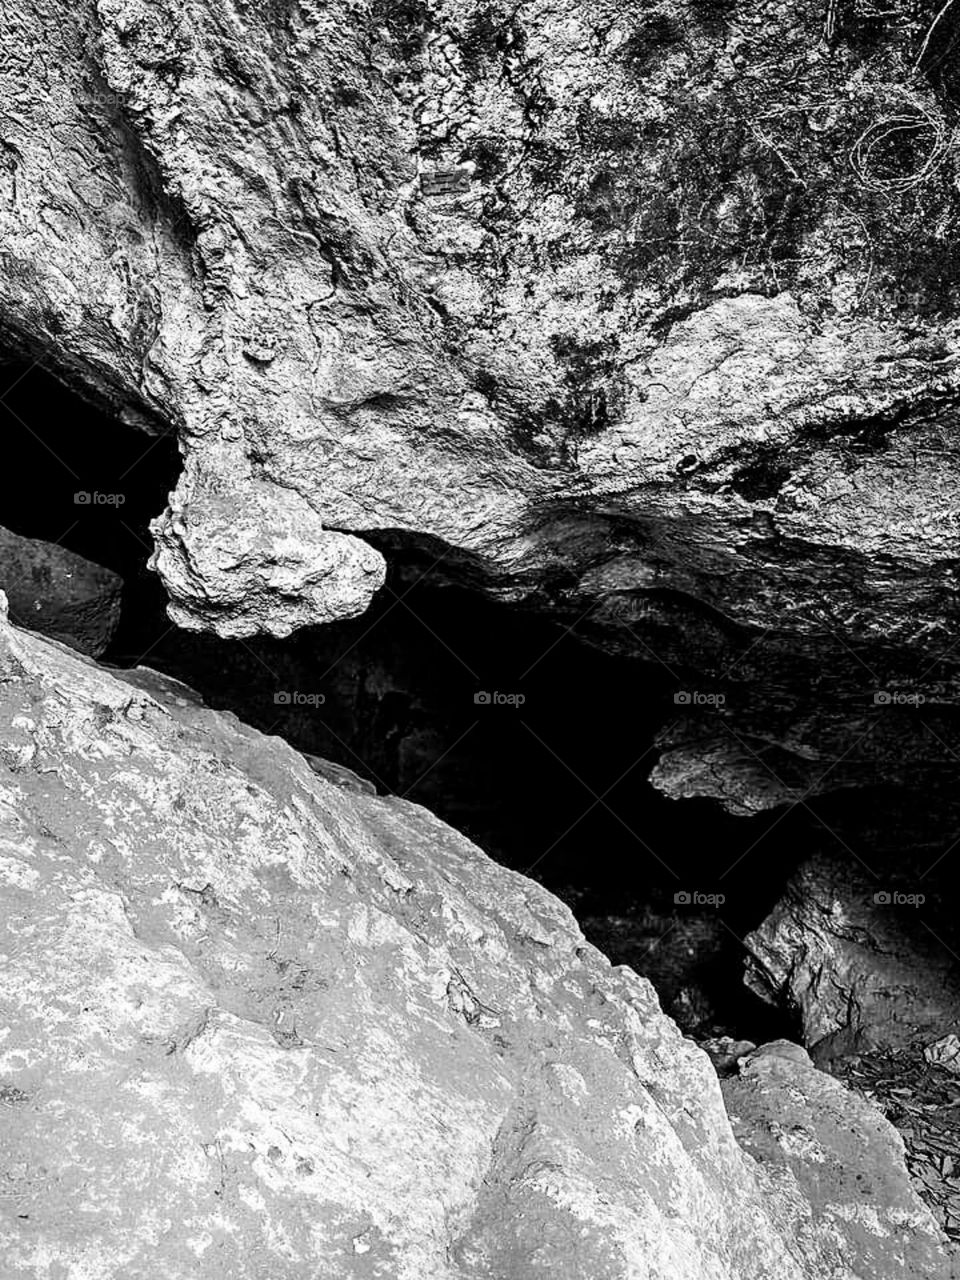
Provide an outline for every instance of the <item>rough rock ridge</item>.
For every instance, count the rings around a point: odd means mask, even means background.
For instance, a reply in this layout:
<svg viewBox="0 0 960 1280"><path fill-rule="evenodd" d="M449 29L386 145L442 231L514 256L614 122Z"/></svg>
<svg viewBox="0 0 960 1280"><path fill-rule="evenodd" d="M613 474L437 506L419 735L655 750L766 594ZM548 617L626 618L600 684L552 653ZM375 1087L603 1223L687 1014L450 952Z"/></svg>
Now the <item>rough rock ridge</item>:
<svg viewBox="0 0 960 1280"><path fill-rule="evenodd" d="M954 912L948 902L941 909L945 919L915 919L925 896L918 888L929 888L905 853L899 857L903 884L888 880L883 888L849 857L817 855L806 861L788 883L781 899L759 927L746 936L746 984L762 998L789 1006L800 1017L804 1039L818 1062L861 1049L895 1049L932 1042L957 1027L960 987L949 930Z"/></svg>

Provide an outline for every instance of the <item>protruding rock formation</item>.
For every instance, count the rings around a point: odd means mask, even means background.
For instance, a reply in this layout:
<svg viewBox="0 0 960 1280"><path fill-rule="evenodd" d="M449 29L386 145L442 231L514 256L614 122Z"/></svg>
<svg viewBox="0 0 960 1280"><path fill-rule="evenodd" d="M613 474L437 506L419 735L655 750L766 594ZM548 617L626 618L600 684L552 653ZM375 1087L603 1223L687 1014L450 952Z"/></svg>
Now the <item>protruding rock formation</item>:
<svg viewBox="0 0 960 1280"><path fill-rule="evenodd" d="M813 1066L800 1047L782 1042L761 1047L747 1058L738 1074L723 1080L723 1095L738 1142L766 1169L782 1194L797 1194L809 1205L809 1216L797 1224L801 1241L809 1230L819 1237L834 1233L839 1245L824 1274L881 1278L885 1280L924 1280L928 1276L954 1276L928 1231L926 1209L918 1219L916 1198L905 1169L903 1141L877 1108ZM864 1211L864 1191L868 1187L871 1209Z"/></svg>
<svg viewBox="0 0 960 1280"><path fill-rule="evenodd" d="M760 927L747 936L746 984L764 998L786 1004L800 1015L805 1040L820 1062L860 1050L900 1048L932 1041L956 1026L960 1009L960 977L954 963L951 905L944 903L932 926L921 910L932 887L917 876L903 876L900 882L869 877L851 858L818 856L803 865L791 880L781 901Z"/></svg>

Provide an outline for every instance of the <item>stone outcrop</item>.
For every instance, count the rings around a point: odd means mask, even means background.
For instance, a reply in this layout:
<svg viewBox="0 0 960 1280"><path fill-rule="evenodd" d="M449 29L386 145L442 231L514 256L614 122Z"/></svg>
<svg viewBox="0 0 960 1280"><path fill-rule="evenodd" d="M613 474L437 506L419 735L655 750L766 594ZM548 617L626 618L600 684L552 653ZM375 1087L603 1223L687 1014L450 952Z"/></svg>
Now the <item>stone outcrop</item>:
<svg viewBox="0 0 960 1280"><path fill-rule="evenodd" d="M745 940L747 950L746 983L763 998L787 1005L801 1017L805 1040L819 1062L867 1049L893 1049L931 1042L956 1027L960 1005L960 980L955 969L953 910L946 902L932 923L923 910L932 896L930 884L917 877L902 876L900 881L871 879L851 858L814 856L798 870L772 913Z"/></svg>
<svg viewBox="0 0 960 1280"><path fill-rule="evenodd" d="M156 557L177 623L236 636L289 630L361 611L382 579L381 555L401 540L429 550L434 570L528 604L614 648L657 657L692 694L725 692L725 715L672 737L657 780L672 794L712 793L740 812L845 783L835 766L865 737L858 706L800 693L804 668L860 683L866 704L890 690L955 705L956 655L943 656L956 618L957 358L957 195L951 14L875 13L832 4L794 13L775 5L672 3L660 9L583 0L511 9L483 0L220 6L197 0L84 0L67 11L48 0L25 9L4 5L11 54L0 69L0 322L15 339L144 432L177 431L184 454L183 478L155 527ZM915 684L894 683L905 664Z"/></svg>
<svg viewBox="0 0 960 1280"><path fill-rule="evenodd" d="M142 667L121 675L5 623L0 632L0 868L4 906L0 921L0 1241L5 1277L97 1274L98 1280L287 1277L510 1278L709 1280L851 1280L867 1255L885 1276L949 1277L951 1265L926 1211L899 1185L898 1153L878 1117L853 1151L842 1201L826 1206L809 1196L804 1148L766 1150L762 1167L735 1142L711 1063L662 1013L650 985L587 946L567 909L538 885L499 866L420 807L330 783L287 745L206 708L186 686ZM857 1177L887 1160L889 1186Z"/></svg>
<svg viewBox="0 0 960 1280"><path fill-rule="evenodd" d="M119 622L122 582L117 574L80 556L60 545L22 536L0 527L0 588L6 592L10 613L17 625L39 631L94 657L100 656L107 648Z"/></svg>

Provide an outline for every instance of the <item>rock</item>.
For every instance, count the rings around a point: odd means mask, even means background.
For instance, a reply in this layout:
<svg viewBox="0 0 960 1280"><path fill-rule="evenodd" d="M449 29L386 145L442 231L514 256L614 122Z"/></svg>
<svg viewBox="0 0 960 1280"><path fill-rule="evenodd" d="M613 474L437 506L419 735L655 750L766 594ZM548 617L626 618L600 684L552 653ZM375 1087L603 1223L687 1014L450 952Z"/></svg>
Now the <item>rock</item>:
<svg viewBox="0 0 960 1280"><path fill-rule="evenodd" d="M783 897L762 925L744 938L748 953L745 976L748 987L767 1000L788 1004L801 1015L805 1040L818 1063L866 1048L895 1048L929 1040L955 1026L960 999L960 986L945 937L950 936L938 921L935 930L918 926L917 881L883 890L847 858L818 855L807 861L790 881Z"/></svg>
<svg viewBox="0 0 960 1280"><path fill-rule="evenodd" d="M786 1042L759 1047L737 1075L722 1081L723 1095L737 1139L754 1157L779 1196L802 1198L806 1211L797 1228L801 1246L808 1231L835 1239L837 1247L825 1274L893 1280L954 1280L959 1273L957 1262L944 1257L939 1242L939 1228L912 1188L904 1164L904 1144L893 1127L876 1108L847 1090L841 1083L794 1055L782 1052Z"/></svg>
<svg viewBox="0 0 960 1280"><path fill-rule="evenodd" d="M208 628L225 638L246 636L256 631L282 637L309 623L327 622L362 612L384 580L383 558L363 541L326 531L312 507L297 494L250 482L240 503L228 480L233 467L228 463L209 481L182 479L168 511L151 526L158 543L149 565L160 572L173 598L168 611L174 623L198 631L206 626L195 610L177 602L191 597L217 602ZM236 479L237 488L244 487L244 478Z"/></svg>
<svg viewBox="0 0 960 1280"><path fill-rule="evenodd" d="M377 795L376 785L367 779L361 777L349 768L334 762L328 761L309 753L303 753L310 767L316 774L337 786L354 794Z"/></svg>
<svg viewBox="0 0 960 1280"><path fill-rule="evenodd" d="M0 1106L0 1238L5 1278L92 1274L103 1280L160 1274L173 1280L383 1276L689 1280L853 1280L850 1266L899 1183L901 1152L887 1144L883 1169L867 1135L849 1150L849 1179L871 1174L854 1217L806 1199L802 1145L761 1168L734 1140L711 1063L662 1013L649 984L586 944L567 908L536 884L499 866L420 807L332 786L285 744L205 707L157 672L112 673L39 637L0 626L0 869L5 891L0 926ZM894 1255L930 1278L947 1274L929 1218L904 1194L895 1233L874 1249L877 1262ZM794 1064L761 1062L750 1071L797 1070Z"/></svg>
<svg viewBox="0 0 960 1280"><path fill-rule="evenodd" d="M960 1075L960 1038L954 1032L946 1036L924 1048L923 1055L927 1062L938 1065L955 1074Z"/></svg>
<svg viewBox="0 0 960 1280"><path fill-rule="evenodd" d="M154 530L157 567L178 624L242 638L357 614L380 584L383 551L402 543L430 550L431 570L534 608L606 647L664 661L692 699L679 736L667 730L657 781L669 795L712 794L739 813L862 782L849 758L871 715L887 726L885 758L899 767L919 754L917 727L881 694L957 706L957 656L946 651L957 613L958 262L942 237L959 212L952 91L919 10L878 30L870 15L847 14L826 57L820 7L790 15L738 1L724 8L678 0L653 13L578 0L508 12L479 1L231 7L169 0L83 0L69 9L7 6L16 57L0 69L0 320L24 352L40 356L137 429L179 433L184 475ZM863 702L809 687L807 675L856 685ZM693 695L728 697L724 714L697 721Z"/></svg>
<svg viewBox="0 0 960 1280"><path fill-rule="evenodd" d="M93 563L57 544L25 537L0 527L0 585L7 595L11 615L17 625L39 631L95 658L106 650L119 622L122 580L109 569Z"/></svg>
<svg viewBox="0 0 960 1280"><path fill-rule="evenodd" d="M745 1070L758 1061L775 1058L795 1063L801 1066L810 1067L814 1066L813 1062L806 1050L800 1045L785 1039L778 1039L758 1046L752 1046L743 1053L742 1059L739 1063L741 1070Z"/></svg>

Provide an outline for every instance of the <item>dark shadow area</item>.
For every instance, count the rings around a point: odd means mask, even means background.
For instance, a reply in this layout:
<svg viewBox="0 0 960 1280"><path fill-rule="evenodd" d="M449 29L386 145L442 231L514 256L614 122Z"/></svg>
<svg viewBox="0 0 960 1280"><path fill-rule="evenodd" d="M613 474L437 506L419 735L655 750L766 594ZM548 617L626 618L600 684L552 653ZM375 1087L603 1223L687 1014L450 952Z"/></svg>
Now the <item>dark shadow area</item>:
<svg viewBox="0 0 960 1280"><path fill-rule="evenodd" d="M152 549L148 522L162 511L180 472L180 456L174 437L150 436L117 422L76 395L46 369L27 360L0 356L0 417L9 459L0 479L0 523L15 533L59 544L118 573L125 582L125 605L120 628L126 630L127 620L151 594L162 604L162 590L145 563Z"/></svg>
<svg viewBox="0 0 960 1280"><path fill-rule="evenodd" d="M671 801L653 789L646 777L657 758L653 735L676 712L670 676L650 663L607 657L562 631L461 590L410 582L410 566L393 563L386 585L367 613L357 620L300 632L285 640L230 641L167 629L152 590L126 625L124 644L138 632L133 649L114 648L105 659L129 666L141 659L193 685L213 707L231 710L266 733L279 734L301 750L344 764L379 789L424 804L505 864L533 876L569 902L593 939L617 961L626 961L655 979L667 998L698 975L727 1021L761 1021L779 1035L784 1025L739 985L740 937L763 918L809 845L810 815L799 809L785 820L779 812L748 820L731 816L710 800ZM674 902L681 893L724 894L722 908ZM690 939L701 940L702 957L695 956ZM626 920L623 926L607 925L608 916ZM775 826L773 849L764 837Z"/></svg>

